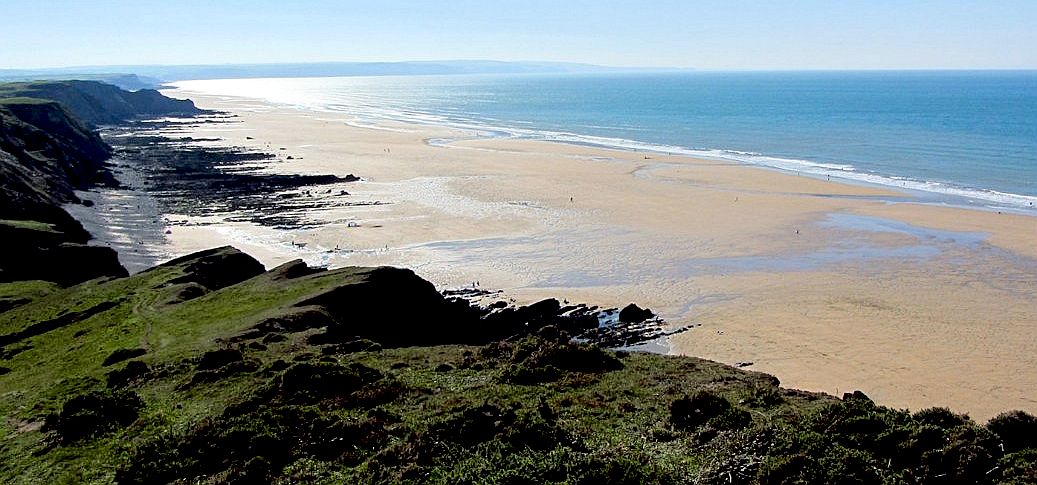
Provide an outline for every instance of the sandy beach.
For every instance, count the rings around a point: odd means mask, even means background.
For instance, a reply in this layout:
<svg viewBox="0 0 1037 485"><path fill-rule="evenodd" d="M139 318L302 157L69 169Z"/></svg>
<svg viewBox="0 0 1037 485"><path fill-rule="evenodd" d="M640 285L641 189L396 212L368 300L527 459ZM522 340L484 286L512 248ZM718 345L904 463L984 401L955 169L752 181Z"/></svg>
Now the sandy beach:
<svg viewBox="0 0 1037 485"><path fill-rule="evenodd" d="M941 404L983 420L1007 409L1037 410L1037 217L910 203L910 195L879 187L846 184L726 162L526 140L480 138L463 130L425 125L386 124L359 127L344 113L312 112L270 105L253 99L206 96L182 90L168 90L166 95L194 100L199 107L237 114L231 122L195 125L177 136L221 139L211 144L247 147L278 154L273 170L286 173L358 175L364 179L349 186L351 199L382 204L342 207L305 214L316 223L313 229L283 230L215 217L202 221L175 214L162 215L175 223L152 253L173 256L231 243L270 266L295 258L329 266L392 265L409 267L441 288L468 286L501 289L522 303L549 296L605 306L620 306L632 302L652 308L674 326L702 325L670 339L670 351L729 363L752 362L751 369L777 375L784 386L835 393L859 389L884 405L917 409Z"/></svg>

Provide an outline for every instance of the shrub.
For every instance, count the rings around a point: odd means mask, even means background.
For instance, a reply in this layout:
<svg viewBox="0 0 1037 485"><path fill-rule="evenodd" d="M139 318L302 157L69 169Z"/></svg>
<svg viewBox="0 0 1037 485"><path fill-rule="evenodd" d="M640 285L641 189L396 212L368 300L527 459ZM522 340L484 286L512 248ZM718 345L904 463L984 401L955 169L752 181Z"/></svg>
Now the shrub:
<svg viewBox="0 0 1037 485"><path fill-rule="evenodd" d="M1010 453L1031 448L1037 449L1037 418L1023 411L1009 411L1001 414L993 418L987 423L986 428L998 436L1003 444L1006 453Z"/></svg>
<svg viewBox="0 0 1037 485"><path fill-rule="evenodd" d="M918 411L912 416L914 420L924 425L931 425L946 429L950 429L959 426L975 424L967 415L961 415L954 413L947 408L941 407L934 407Z"/></svg>
<svg viewBox="0 0 1037 485"><path fill-rule="evenodd" d="M531 384L554 381L560 378L567 372L598 373L621 369L624 365L609 352L593 345L553 341L531 336L522 339L511 346L497 345L487 349L484 355L506 356L510 352L507 357L509 364L502 374L502 379L507 382L522 384Z"/></svg>
<svg viewBox="0 0 1037 485"><path fill-rule="evenodd" d="M150 368L143 362L134 360L127 363L123 368L114 370L106 374L108 388L115 388L124 387L131 383L147 376L150 372Z"/></svg>
<svg viewBox="0 0 1037 485"><path fill-rule="evenodd" d="M344 397L360 389L367 384L382 379L382 374L378 371L369 367L356 363L346 366L333 363L320 362L316 363L302 362L291 366L283 372L276 381L275 392L280 398L290 402L313 402L332 397Z"/></svg>
<svg viewBox="0 0 1037 485"><path fill-rule="evenodd" d="M1002 458L998 463L998 469L1002 483L1016 483L1020 484L1029 483L1037 483L1037 449L1030 448L1025 450L1009 454Z"/></svg>
<svg viewBox="0 0 1037 485"><path fill-rule="evenodd" d="M93 437L130 425L137 419L139 411L144 405L137 393L126 391L93 391L72 398L65 402L60 412L46 417L44 431L56 431L62 441L71 442Z"/></svg>
<svg viewBox="0 0 1037 485"><path fill-rule="evenodd" d="M752 407L767 408L778 405L786 401L777 387L762 385L757 385L747 389L744 401L745 404Z"/></svg>
<svg viewBox="0 0 1037 485"><path fill-rule="evenodd" d="M736 429L744 427L751 422L751 416L743 410L733 407L727 399L708 391L698 391L690 395L687 395L672 402L670 406L670 423L675 429L686 430L693 429L708 424L717 429Z"/></svg>

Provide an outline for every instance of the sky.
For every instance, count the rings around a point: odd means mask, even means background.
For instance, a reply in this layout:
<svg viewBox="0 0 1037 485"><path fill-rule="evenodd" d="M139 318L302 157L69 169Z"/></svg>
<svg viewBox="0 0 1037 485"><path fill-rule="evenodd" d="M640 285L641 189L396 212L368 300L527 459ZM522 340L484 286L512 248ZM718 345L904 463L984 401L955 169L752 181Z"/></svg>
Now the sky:
<svg viewBox="0 0 1037 485"><path fill-rule="evenodd" d="M296 0L0 0L0 69L111 65L438 60L468 59L583 62L611 66L673 67L718 70L826 69L1037 69L1037 0L843 0L524 0L520 1L466 0Z"/></svg>

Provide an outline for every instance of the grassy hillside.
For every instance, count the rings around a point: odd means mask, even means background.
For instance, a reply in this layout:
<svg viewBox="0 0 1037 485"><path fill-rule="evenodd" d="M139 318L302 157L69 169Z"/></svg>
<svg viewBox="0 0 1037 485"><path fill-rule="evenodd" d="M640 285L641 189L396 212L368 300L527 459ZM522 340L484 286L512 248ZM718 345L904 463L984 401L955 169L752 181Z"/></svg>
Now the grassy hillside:
<svg viewBox="0 0 1037 485"><path fill-rule="evenodd" d="M912 413L877 406L860 393L836 397L779 388L776 378L698 359L608 351L570 341L562 311L552 320L541 314L528 330L494 342L493 314L534 315L526 310L478 310L446 300L409 271L389 268L348 268L322 272L294 262L264 273L256 261L228 247L182 258L128 278L92 281L64 289L37 283L0 284L0 296L22 296L29 302L0 314L0 410L4 440L0 446L0 482L9 483L781 483L796 481L819 483L1024 483L1037 479L1037 420L1023 413L1005 414L983 427L941 408Z"/></svg>

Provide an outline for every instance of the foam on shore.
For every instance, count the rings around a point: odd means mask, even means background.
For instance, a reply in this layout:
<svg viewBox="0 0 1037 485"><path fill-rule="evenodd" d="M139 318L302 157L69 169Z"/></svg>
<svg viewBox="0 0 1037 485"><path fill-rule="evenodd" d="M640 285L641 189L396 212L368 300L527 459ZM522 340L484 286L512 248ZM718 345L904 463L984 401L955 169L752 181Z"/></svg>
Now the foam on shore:
<svg viewBox="0 0 1037 485"><path fill-rule="evenodd" d="M386 107L379 100L357 96L347 101L326 98L317 85L308 90L277 89L277 85L300 80L270 79L252 80L244 83L239 80L180 81L171 84L182 90L209 95L230 95L258 98L276 105L287 106L309 111L346 113L353 119L347 123L353 126L384 130L394 130L383 123L400 123L449 127L469 131L476 137L509 138L558 142L610 149L617 149L658 154L669 154L741 163L822 178L834 178L932 195L931 203L995 210L1009 210L1023 214L1037 215L1037 196L1010 193L981 187L972 187L939 180L925 180L863 170L851 164L815 161L719 148L702 148L652 143L637 140L531 128L534 122L521 120L502 120L491 117L473 117L467 114L447 111L436 114L419 108L406 106ZM616 129L608 126L586 125L591 128ZM443 144L449 140L435 140Z"/></svg>

